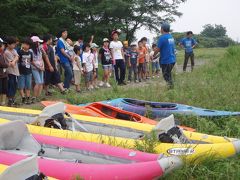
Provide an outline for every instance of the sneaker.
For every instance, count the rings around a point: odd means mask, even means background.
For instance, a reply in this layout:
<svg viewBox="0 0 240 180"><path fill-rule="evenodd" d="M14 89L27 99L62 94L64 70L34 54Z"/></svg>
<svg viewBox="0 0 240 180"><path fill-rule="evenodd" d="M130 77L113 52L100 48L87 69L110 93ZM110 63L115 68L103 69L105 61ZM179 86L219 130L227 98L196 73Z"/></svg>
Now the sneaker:
<svg viewBox="0 0 240 180"><path fill-rule="evenodd" d="M160 78L159 74L157 77L158 78Z"/></svg>
<svg viewBox="0 0 240 180"><path fill-rule="evenodd" d="M36 97L32 97L31 101L32 99L32 103L36 103L37 102L37 98Z"/></svg>
<svg viewBox="0 0 240 180"><path fill-rule="evenodd" d="M106 82L105 87L110 88L111 86L108 82L107 84Z"/></svg>
<svg viewBox="0 0 240 180"><path fill-rule="evenodd" d="M48 92L45 93L46 96L52 96L52 93L48 91Z"/></svg>
<svg viewBox="0 0 240 180"><path fill-rule="evenodd" d="M136 80L135 79L135 83L138 83L140 81Z"/></svg>
<svg viewBox="0 0 240 180"><path fill-rule="evenodd" d="M127 85L127 83L123 81L121 84L123 85Z"/></svg>
<svg viewBox="0 0 240 180"><path fill-rule="evenodd" d="M25 104L26 103L28 105L32 104L32 101L30 97L27 97L26 100Z"/></svg>
<svg viewBox="0 0 240 180"><path fill-rule="evenodd" d="M127 83L131 83L131 80L128 80Z"/></svg>
<svg viewBox="0 0 240 180"><path fill-rule="evenodd" d="M26 97L22 97L22 104L26 104L27 100L26 102Z"/></svg>
<svg viewBox="0 0 240 180"><path fill-rule="evenodd" d="M139 78L139 82L142 82L141 78L140 80Z"/></svg>
<svg viewBox="0 0 240 180"><path fill-rule="evenodd" d="M89 89L93 90L94 88L91 84L89 88Z"/></svg>
<svg viewBox="0 0 240 180"><path fill-rule="evenodd" d="M104 83L102 80L99 84L100 88L101 87L105 84Z"/></svg>
<svg viewBox="0 0 240 180"><path fill-rule="evenodd" d="M152 76L152 78L155 78L155 76Z"/></svg>
<svg viewBox="0 0 240 180"><path fill-rule="evenodd" d="M96 84L94 87L95 89L99 89L99 88Z"/></svg>

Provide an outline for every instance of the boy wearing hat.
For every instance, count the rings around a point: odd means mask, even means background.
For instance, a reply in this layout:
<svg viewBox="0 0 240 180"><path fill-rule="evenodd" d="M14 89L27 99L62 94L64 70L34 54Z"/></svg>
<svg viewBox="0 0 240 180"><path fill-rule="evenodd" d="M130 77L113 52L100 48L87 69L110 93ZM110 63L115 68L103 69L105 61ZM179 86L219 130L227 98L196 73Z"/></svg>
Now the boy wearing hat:
<svg viewBox="0 0 240 180"><path fill-rule="evenodd" d="M31 64L33 60L33 55L30 49L32 42L33 41L29 38L25 38L22 42L22 47L19 51L19 57L18 66L20 75L18 78L18 86L22 99L22 103L25 104L31 104L32 102L30 98L30 93L32 81L32 73Z"/></svg>
<svg viewBox="0 0 240 180"><path fill-rule="evenodd" d="M93 85L95 89L98 89L99 88L97 84L98 78L98 50L99 46L95 43L91 43L91 47L92 53L94 56L94 66L95 68L93 72Z"/></svg>
<svg viewBox="0 0 240 180"><path fill-rule="evenodd" d="M154 58L160 51L160 63L162 70L163 76L168 85L169 88L173 88L172 70L174 66L176 61L175 50L175 41L173 37L170 33L170 25L167 23L163 23L161 27L161 34L162 34L159 39L157 47L154 52Z"/></svg>
<svg viewBox="0 0 240 180"><path fill-rule="evenodd" d="M119 32L116 30L112 32L112 36L113 42L112 40L110 44L111 54L113 59L115 71L116 82L117 80L119 86L120 85L126 85L125 81L124 83L126 70L125 67L125 62L124 57L123 46L122 42L118 40L119 38ZM119 73L120 70L120 75Z"/></svg>
<svg viewBox="0 0 240 180"><path fill-rule="evenodd" d="M8 80L7 69L9 65L9 63L4 59L3 55L5 47L6 42L4 42L0 37L0 105L3 106L6 104L6 100L8 85Z"/></svg>

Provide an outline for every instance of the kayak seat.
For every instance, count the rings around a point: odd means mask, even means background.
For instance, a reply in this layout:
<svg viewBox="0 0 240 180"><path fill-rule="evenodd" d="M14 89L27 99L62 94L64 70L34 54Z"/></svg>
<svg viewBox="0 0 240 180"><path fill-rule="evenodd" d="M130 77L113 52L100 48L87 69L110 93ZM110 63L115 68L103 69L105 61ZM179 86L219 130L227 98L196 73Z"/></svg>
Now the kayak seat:
<svg viewBox="0 0 240 180"><path fill-rule="evenodd" d="M18 150L25 151L31 153L37 154L41 149L41 147L38 143L32 136L29 132L24 122L20 121L13 121L8 123L0 125L0 150Z"/></svg>

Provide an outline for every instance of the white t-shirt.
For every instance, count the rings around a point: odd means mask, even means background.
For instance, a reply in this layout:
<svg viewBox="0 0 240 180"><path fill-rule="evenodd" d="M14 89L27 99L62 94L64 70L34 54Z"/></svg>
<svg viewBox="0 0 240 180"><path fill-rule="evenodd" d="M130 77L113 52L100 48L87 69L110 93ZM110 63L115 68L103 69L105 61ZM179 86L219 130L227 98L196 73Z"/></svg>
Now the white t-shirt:
<svg viewBox="0 0 240 180"><path fill-rule="evenodd" d="M152 62L156 62L159 61L160 55L160 53L159 53L154 57L156 58L153 58L154 52L155 51L151 51L150 56L152 58Z"/></svg>
<svg viewBox="0 0 240 180"><path fill-rule="evenodd" d="M116 60L121 59L123 59L122 52L123 45L121 41L116 41L118 42L114 41L111 41L110 45L110 49L112 49L113 58Z"/></svg>
<svg viewBox="0 0 240 180"><path fill-rule="evenodd" d="M85 64L87 72L89 72L93 71L94 56L90 51L88 52L83 52L82 59L82 63Z"/></svg>
<svg viewBox="0 0 240 180"><path fill-rule="evenodd" d="M74 60L72 63L73 67L73 70L80 71L81 65L81 61L79 56L77 55L75 55Z"/></svg>

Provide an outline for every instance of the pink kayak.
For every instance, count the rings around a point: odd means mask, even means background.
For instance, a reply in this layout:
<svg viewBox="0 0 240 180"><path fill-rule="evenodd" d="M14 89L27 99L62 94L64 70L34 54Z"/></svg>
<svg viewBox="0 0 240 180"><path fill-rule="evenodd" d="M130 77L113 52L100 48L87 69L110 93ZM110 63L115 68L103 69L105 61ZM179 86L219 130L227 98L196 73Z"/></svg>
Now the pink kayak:
<svg viewBox="0 0 240 180"><path fill-rule="evenodd" d="M38 160L39 170L48 176L63 180L72 179L78 176L84 179L135 179L139 180L152 179L160 177L165 173L170 171L180 166L182 161L176 157L159 157L159 155L146 153L100 144L73 140L68 140L60 138L38 135L33 135L34 137L30 135L25 124L20 121L16 121L0 125L0 150L0 164L11 165L33 154L38 154ZM11 137L6 135L11 133Z"/></svg>

